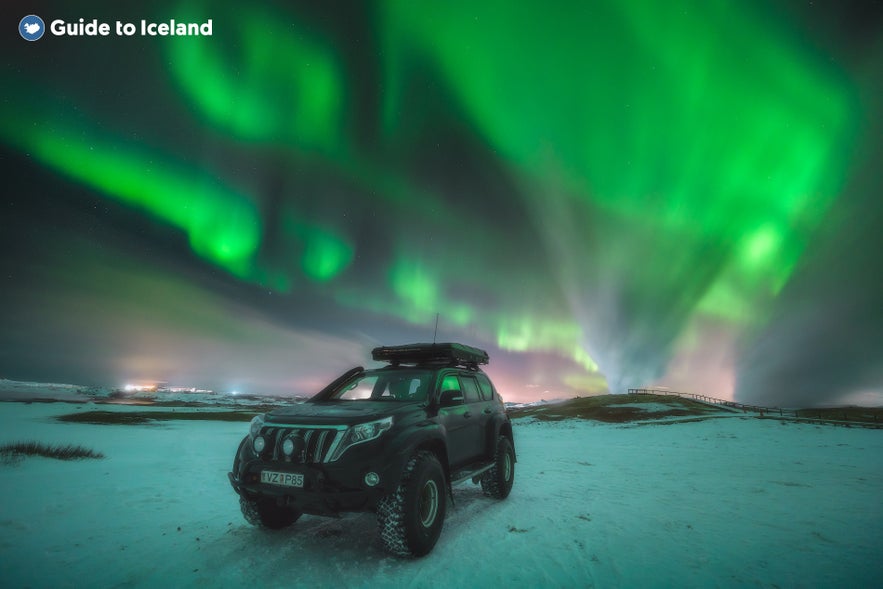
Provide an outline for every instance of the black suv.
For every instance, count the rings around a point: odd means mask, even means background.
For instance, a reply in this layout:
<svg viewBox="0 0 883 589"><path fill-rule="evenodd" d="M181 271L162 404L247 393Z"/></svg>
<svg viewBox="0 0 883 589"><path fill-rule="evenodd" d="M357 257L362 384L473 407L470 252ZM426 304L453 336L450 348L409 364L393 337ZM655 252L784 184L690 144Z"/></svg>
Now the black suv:
<svg viewBox="0 0 883 589"><path fill-rule="evenodd" d="M240 506L247 522L274 530L291 525L303 513L334 516L347 511L376 511L381 539L387 550L399 556L424 556L434 547L441 531L452 485L469 479L480 484L485 494L501 500L509 495L514 479L515 454L512 427L501 398L479 365L488 363L487 352L458 343L378 347L371 352L374 359L389 364L379 369L352 368L306 402L274 410L252 420L249 433L240 444L228 479L240 497Z"/></svg>

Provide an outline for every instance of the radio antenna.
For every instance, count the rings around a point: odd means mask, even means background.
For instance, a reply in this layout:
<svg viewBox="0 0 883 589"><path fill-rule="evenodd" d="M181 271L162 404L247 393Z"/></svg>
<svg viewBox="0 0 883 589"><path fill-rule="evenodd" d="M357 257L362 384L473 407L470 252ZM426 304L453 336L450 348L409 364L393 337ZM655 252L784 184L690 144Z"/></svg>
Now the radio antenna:
<svg viewBox="0 0 883 589"><path fill-rule="evenodd" d="M435 344L436 343L438 326L439 318L439 313L437 313L436 316L435 328L433 340L433 344Z"/></svg>

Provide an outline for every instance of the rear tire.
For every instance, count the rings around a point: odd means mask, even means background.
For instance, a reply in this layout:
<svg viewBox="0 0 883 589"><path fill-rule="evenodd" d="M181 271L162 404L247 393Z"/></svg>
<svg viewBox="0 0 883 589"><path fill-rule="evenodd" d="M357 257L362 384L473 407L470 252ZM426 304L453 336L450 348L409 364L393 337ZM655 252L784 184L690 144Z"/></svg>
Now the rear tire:
<svg viewBox="0 0 883 589"><path fill-rule="evenodd" d="M251 524L263 528L276 530L285 528L290 526L301 516L301 512L288 507L278 505L274 499L261 498L254 500L240 496L240 507L244 517Z"/></svg>
<svg viewBox="0 0 883 589"><path fill-rule="evenodd" d="M417 453L408 463L401 482L397 490L380 500L377 509L378 524L381 541L387 551L398 556L409 557L419 557L428 554L437 542L444 522L447 502L447 486L443 469L437 458L433 453L425 451Z"/></svg>
<svg viewBox="0 0 883 589"><path fill-rule="evenodd" d="M514 483L515 465L515 456L511 441L506 436L500 436L498 440L494 466L482 476L481 481L482 492L486 495L498 499L503 499L508 496Z"/></svg>

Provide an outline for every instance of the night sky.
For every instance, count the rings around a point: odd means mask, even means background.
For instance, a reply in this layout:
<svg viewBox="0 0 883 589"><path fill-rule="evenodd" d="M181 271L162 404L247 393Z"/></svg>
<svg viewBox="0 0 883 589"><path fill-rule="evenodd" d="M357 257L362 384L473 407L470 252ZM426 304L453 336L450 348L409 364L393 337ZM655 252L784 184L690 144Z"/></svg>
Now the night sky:
<svg viewBox="0 0 883 589"><path fill-rule="evenodd" d="M653 384L752 403L789 406L841 403L883 404L883 9L880 2L538 1L391 1L295 3L157 2L128 8L113 2L6 2L2 5L0 155L4 181L0 215L0 378L113 386L145 381L262 393L310 394L352 365L366 364L373 346L432 340L438 313L438 339L482 346L492 355L487 369L508 401L594 394ZM211 37L56 37L27 42L18 35L18 21L30 13L45 20L213 22Z"/></svg>

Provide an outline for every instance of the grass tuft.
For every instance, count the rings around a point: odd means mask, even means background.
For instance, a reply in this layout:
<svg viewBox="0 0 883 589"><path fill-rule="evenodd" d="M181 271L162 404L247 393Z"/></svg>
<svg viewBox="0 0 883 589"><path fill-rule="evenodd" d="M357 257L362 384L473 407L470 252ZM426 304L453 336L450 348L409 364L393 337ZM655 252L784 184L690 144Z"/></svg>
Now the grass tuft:
<svg viewBox="0 0 883 589"><path fill-rule="evenodd" d="M37 442L14 442L0 446L0 460L5 463L15 463L28 456L39 456L63 460L74 460L90 458L99 459L104 458L103 454L78 445L49 445Z"/></svg>

